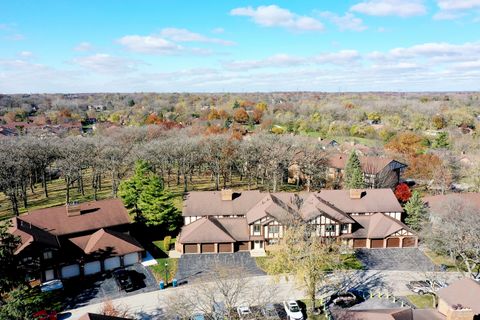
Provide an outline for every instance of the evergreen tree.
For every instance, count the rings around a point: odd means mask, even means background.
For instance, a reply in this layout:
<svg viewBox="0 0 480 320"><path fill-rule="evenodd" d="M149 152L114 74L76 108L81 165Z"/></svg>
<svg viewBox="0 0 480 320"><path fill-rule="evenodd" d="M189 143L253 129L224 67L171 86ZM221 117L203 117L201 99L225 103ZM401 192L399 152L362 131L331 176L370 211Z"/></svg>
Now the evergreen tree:
<svg viewBox="0 0 480 320"><path fill-rule="evenodd" d="M19 238L13 235L8 231L9 225L8 223L0 223L0 294L4 293L9 291L17 285L22 282L22 273L18 269L18 263L14 253L20 242Z"/></svg>
<svg viewBox="0 0 480 320"><path fill-rule="evenodd" d="M448 148L449 146L449 137L447 132L440 132L436 137L433 142L432 145L432 147L437 149Z"/></svg>
<svg viewBox="0 0 480 320"><path fill-rule="evenodd" d="M423 224L428 218L428 213L425 207L425 205L421 199L420 194L416 191L414 191L409 201L405 204L404 208L407 214L407 216L405 220L406 224L416 231L420 230Z"/></svg>
<svg viewBox="0 0 480 320"><path fill-rule="evenodd" d="M172 198L172 194L164 189L161 180L156 176L151 176L145 186L139 198L138 207L142 217L144 220L146 225L150 226L159 225L163 225L168 226L169 231L175 231L181 222L180 215L177 208L173 205Z"/></svg>
<svg viewBox="0 0 480 320"><path fill-rule="evenodd" d="M344 183L346 188L351 189L361 189L365 187L365 183L360 161L354 149L350 155L345 168L345 176Z"/></svg>
<svg viewBox="0 0 480 320"><path fill-rule="evenodd" d="M130 213L134 214L136 220L143 223L148 226L163 226L167 227L169 231L174 231L181 225L181 217L178 209L174 206L172 194L164 189L162 180L153 172L148 164L144 161L137 161L135 168L135 173L130 179L124 180L120 186L120 195L126 207L130 209Z"/></svg>

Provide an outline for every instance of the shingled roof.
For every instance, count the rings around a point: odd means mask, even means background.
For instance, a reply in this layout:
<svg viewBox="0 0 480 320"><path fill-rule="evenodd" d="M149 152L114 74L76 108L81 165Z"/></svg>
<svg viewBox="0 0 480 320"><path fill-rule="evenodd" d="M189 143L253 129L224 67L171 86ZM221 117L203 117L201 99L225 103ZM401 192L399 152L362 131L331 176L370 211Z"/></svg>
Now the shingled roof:
<svg viewBox="0 0 480 320"><path fill-rule="evenodd" d="M397 163L401 166L406 167L406 165L399 162L391 158L382 157L364 156L359 157L359 158L362 169L363 172L369 174L377 174L383 170L386 166L393 162ZM329 162L330 166L334 168L344 170L349 157L349 156L345 154L335 154L329 157Z"/></svg>
<svg viewBox="0 0 480 320"><path fill-rule="evenodd" d="M244 241L249 239L248 228L245 218L224 218L220 219L205 217L203 217L183 227L181 232L178 237L178 241L182 243L204 243L208 242L217 243L229 243L239 241ZM224 219L226 223L221 223Z"/></svg>
<svg viewBox="0 0 480 320"><path fill-rule="evenodd" d="M447 287L439 289L437 293L438 297L446 302L449 306L460 305L466 308L472 309L472 310L476 315L480 315L480 305L479 301L480 293L480 284L473 280L469 278L464 278L454 282Z"/></svg>
<svg viewBox="0 0 480 320"><path fill-rule="evenodd" d="M60 206L32 211L27 214L21 216L21 219L38 227L54 235L65 235L119 225L128 224L132 221L120 199L109 199L105 200L95 201L80 204L80 215L68 216L66 206Z"/></svg>
<svg viewBox="0 0 480 320"><path fill-rule="evenodd" d="M399 231L403 229L412 232L410 228L398 220L380 213L377 213L372 215L361 215L355 216L355 220L361 225L361 228L352 233L351 237L357 238L361 238L382 239L387 237L394 233Z"/></svg>
<svg viewBox="0 0 480 320"><path fill-rule="evenodd" d="M92 234L68 239L86 253L84 254L90 254L98 252L105 252L110 251L112 255L124 255L130 253L143 251L142 246L134 239L128 235L109 230L101 229Z"/></svg>
<svg viewBox="0 0 480 320"><path fill-rule="evenodd" d="M20 238L20 243L15 252L16 255L21 252L31 244L35 242L46 245L46 246L55 248L59 248L59 244L57 238L53 235L17 217L11 219L12 225L9 229L9 233L10 233Z"/></svg>

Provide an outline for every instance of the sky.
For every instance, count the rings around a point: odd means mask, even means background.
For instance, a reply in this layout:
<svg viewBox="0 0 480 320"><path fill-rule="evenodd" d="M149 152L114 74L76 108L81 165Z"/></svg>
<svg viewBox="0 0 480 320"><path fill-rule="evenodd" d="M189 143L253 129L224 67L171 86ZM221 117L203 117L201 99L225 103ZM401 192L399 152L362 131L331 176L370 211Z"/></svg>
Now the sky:
<svg viewBox="0 0 480 320"><path fill-rule="evenodd" d="M76 1L54 0L0 1L0 93L147 92L242 92L275 91L480 91L480 0L398 0L234 1L204 0L200 1L148 0L86 0Z"/></svg>

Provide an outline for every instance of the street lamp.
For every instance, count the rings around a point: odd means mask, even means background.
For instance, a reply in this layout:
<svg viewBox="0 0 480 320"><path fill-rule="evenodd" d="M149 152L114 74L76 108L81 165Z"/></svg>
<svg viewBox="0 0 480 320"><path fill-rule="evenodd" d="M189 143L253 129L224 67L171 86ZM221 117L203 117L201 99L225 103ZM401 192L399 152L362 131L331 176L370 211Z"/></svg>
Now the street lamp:
<svg viewBox="0 0 480 320"><path fill-rule="evenodd" d="M168 283L168 262L165 262L165 284L167 287Z"/></svg>

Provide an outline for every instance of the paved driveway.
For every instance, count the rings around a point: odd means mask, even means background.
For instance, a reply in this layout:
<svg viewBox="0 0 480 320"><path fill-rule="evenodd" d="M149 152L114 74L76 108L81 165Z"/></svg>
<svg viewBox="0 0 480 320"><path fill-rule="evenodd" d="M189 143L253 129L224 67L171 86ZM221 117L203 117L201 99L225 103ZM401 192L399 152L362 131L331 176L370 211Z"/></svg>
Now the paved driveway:
<svg viewBox="0 0 480 320"><path fill-rule="evenodd" d="M178 262L178 268L176 276L177 280L181 283L191 282L199 278L208 274L214 267L241 268L242 273L246 276L265 275L265 273L257 266L254 258L252 258L248 252L238 252L234 253L210 254L192 254L182 255Z"/></svg>
<svg viewBox="0 0 480 320"><path fill-rule="evenodd" d="M158 289L157 282L149 270L141 264L136 264L125 268L125 269L131 271L131 276L137 279L138 283L143 283L139 289L128 293L120 289L110 272L82 279L75 279L65 282L65 293L67 297L67 303L70 308L77 308L89 304L93 304L119 298L146 292L153 291Z"/></svg>
<svg viewBox="0 0 480 320"><path fill-rule="evenodd" d="M388 249L357 249L356 254L357 258L364 264L367 269L376 270L393 270L416 271L434 271L434 265L431 260L427 257L417 248L390 248Z"/></svg>

